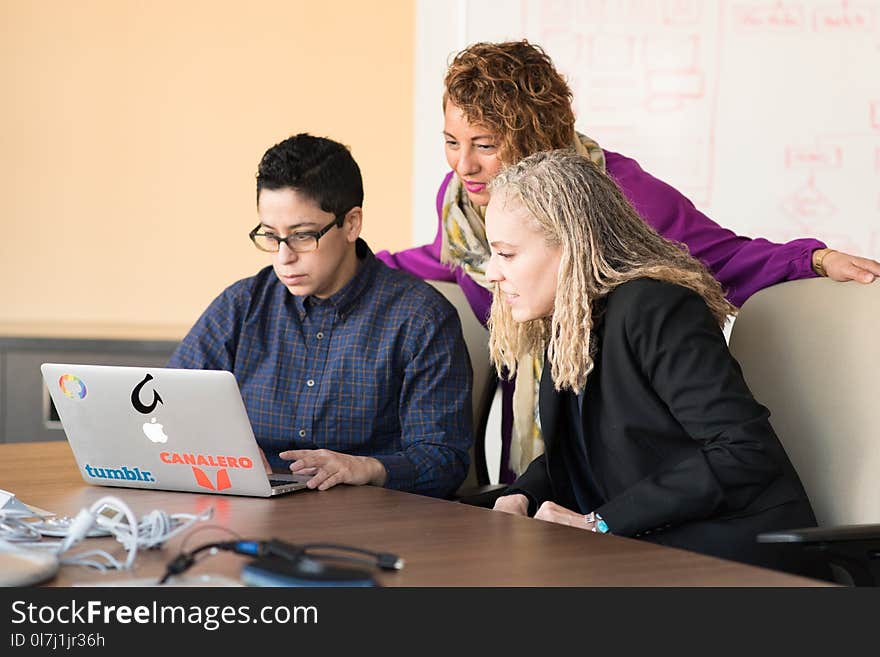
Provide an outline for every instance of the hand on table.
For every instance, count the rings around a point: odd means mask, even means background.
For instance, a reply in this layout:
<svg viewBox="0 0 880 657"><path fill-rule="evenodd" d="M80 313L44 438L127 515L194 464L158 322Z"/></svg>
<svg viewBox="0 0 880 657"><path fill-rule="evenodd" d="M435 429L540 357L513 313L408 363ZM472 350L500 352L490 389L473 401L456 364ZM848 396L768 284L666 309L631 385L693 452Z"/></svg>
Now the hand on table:
<svg viewBox="0 0 880 657"><path fill-rule="evenodd" d="M580 529L586 529L594 532L594 522L588 522L585 515L568 509L548 500L542 504L534 517L538 519L559 524L571 526Z"/></svg>
<svg viewBox="0 0 880 657"><path fill-rule="evenodd" d="M492 509L515 515L527 516L529 501L525 495L519 494L514 494L498 497Z"/></svg>

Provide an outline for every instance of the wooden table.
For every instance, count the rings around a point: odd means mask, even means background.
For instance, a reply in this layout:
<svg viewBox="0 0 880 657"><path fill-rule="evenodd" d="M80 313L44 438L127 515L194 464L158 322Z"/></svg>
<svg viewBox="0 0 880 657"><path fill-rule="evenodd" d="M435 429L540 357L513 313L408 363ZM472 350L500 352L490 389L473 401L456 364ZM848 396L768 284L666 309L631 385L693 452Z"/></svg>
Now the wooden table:
<svg viewBox="0 0 880 657"><path fill-rule="evenodd" d="M171 512L199 512L214 506L213 524L230 528L245 538L278 538L292 543L335 542L399 554L407 563L402 571L378 574L377 579L385 586L819 586L825 583L634 540L605 535L427 497L368 486L359 487L339 486L324 492L306 491L268 499L101 487L83 483L67 442L0 444L0 488L11 491L24 503L67 516L107 495L119 496L139 515L158 508ZM177 554L187 534L171 540L162 550L139 551L133 571L103 573L81 566L65 566L50 585L67 586L77 583L160 576L166 563ZM203 560L189 572L238 576L245 557L223 553ZM187 550L210 540L228 540L229 535L219 530L202 530L186 543ZM124 555L120 545L112 538L90 538L86 545Z"/></svg>

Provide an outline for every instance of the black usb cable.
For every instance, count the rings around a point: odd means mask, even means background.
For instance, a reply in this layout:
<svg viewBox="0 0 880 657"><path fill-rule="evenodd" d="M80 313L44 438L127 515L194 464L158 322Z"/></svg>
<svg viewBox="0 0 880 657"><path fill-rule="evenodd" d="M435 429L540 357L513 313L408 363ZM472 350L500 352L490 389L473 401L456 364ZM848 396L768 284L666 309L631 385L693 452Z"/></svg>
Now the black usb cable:
<svg viewBox="0 0 880 657"><path fill-rule="evenodd" d="M292 544L276 539L266 541L242 540L206 543L189 552L182 552L167 564L165 572L159 581L160 585L166 583L169 578L183 573L195 564L197 555L209 551L212 555L222 550L259 558L273 557L296 563L308 558L362 563L385 570L401 570L404 565L403 559L393 553L383 553L346 545L330 543L317 543L298 545ZM344 554L334 554L335 552L360 554L364 557Z"/></svg>

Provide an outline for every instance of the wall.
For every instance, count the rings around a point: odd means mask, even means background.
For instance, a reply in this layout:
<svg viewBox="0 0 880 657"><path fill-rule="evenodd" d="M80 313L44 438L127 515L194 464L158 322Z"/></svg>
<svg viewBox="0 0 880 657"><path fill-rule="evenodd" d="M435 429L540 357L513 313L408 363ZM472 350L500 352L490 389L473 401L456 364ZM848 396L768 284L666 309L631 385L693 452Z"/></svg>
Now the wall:
<svg viewBox="0 0 880 657"><path fill-rule="evenodd" d="M473 42L527 38L545 48L572 86L578 128L609 149L636 158L646 170L677 187L718 223L747 236L762 236L778 242L813 235L840 249L880 259L880 2L873 0L855 3L830 0L524 0L461 0L444 8L429 0L418 0L417 30L429 30L438 38L417 40L417 103L435 103L435 111L416 114L415 142L433 143L433 149L422 148L415 162L415 208L430 194L445 171L441 138L440 90L426 82L443 76L442 64L450 54ZM422 240L433 238L437 220L417 214L416 235Z"/></svg>
<svg viewBox="0 0 880 657"><path fill-rule="evenodd" d="M251 3L102 0L67 2L0 0L0 229L0 322L91 322L187 327L224 286L259 269L267 260L248 243L247 232L255 225L254 174L264 149L300 130L334 138L350 146L365 175L365 236L376 250L410 245L414 8L411 0L385 2L268 0Z"/></svg>

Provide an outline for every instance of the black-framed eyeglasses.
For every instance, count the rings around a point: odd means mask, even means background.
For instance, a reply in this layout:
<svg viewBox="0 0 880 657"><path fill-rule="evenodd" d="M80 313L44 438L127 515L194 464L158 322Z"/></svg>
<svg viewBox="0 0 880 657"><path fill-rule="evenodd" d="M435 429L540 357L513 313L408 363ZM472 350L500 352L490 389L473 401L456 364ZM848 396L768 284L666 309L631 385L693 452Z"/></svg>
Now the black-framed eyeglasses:
<svg viewBox="0 0 880 657"><path fill-rule="evenodd" d="M272 233L263 233L259 232L261 225L259 224L249 233L249 237L256 247L262 251L274 253L280 251L280 243L284 243L293 251L299 253L311 252L317 249L320 238L336 226L342 227L344 216L338 217L318 231L302 231L292 233L286 237L281 237Z"/></svg>

